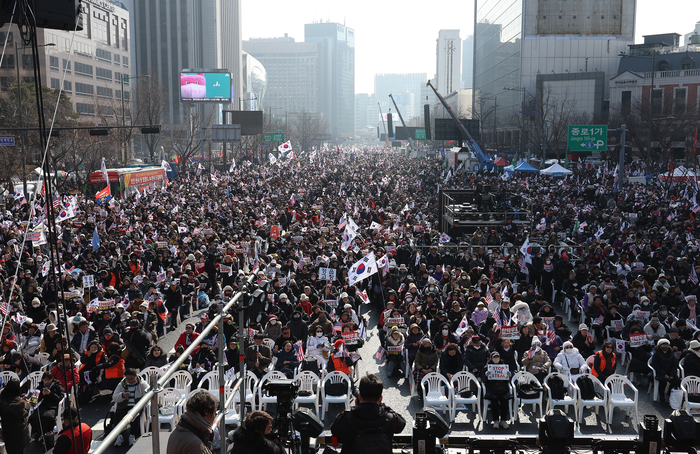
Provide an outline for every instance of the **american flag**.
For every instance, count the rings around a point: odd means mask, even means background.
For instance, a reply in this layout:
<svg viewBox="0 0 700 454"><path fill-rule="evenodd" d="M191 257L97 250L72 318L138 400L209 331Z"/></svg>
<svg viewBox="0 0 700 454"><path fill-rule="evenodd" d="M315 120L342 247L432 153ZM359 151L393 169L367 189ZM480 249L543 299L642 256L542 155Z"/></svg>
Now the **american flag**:
<svg viewBox="0 0 700 454"><path fill-rule="evenodd" d="M587 337L587 339L589 343L593 343L594 341L593 336L591 332L588 332Z"/></svg>
<svg viewBox="0 0 700 454"><path fill-rule="evenodd" d="M533 345L529 351L527 353L528 359L532 359L534 356L536 352L537 347L535 346L537 345Z"/></svg>
<svg viewBox="0 0 700 454"><path fill-rule="evenodd" d="M496 310L493 315L493 317L498 327L501 327L502 325L502 321L499 314L499 310Z"/></svg>
<svg viewBox="0 0 700 454"><path fill-rule="evenodd" d="M694 266L691 266L691 269L689 277L690 281L695 285L697 285L699 281L696 271Z"/></svg>
<svg viewBox="0 0 700 454"><path fill-rule="evenodd" d="M61 201L60 198L55 195L53 197L53 204L52 202L53 208L54 210L58 209L61 205Z"/></svg>
<svg viewBox="0 0 700 454"><path fill-rule="evenodd" d="M299 361L303 361L305 357L305 355L303 349L302 340L298 340L294 346L296 353L297 358Z"/></svg>
<svg viewBox="0 0 700 454"><path fill-rule="evenodd" d="M555 330L549 329L547 333L547 344L549 345L553 345L556 340L556 335L554 331Z"/></svg>
<svg viewBox="0 0 700 454"><path fill-rule="evenodd" d="M485 302L487 306L494 300L489 292L485 298Z"/></svg>
<svg viewBox="0 0 700 454"><path fill-rule="evenodd" d="M0 306L0 313L2 313L2 315L7 315L9 310L9 303L7 302L3 302Z"/></svg>
<svg viewBox="0 0 700 454"><path fill-rule="evenodd" d="M592 323L598 325L602 325L603 321L604 321L604 317L605 316L601 315Z"/></svg>

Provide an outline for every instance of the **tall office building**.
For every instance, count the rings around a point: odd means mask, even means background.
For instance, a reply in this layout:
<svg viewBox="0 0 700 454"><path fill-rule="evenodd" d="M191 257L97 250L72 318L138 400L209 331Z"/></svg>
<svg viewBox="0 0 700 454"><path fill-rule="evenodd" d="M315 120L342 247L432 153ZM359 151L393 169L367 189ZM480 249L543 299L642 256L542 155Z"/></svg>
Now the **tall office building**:
<svg viewBox="0 0 700 454"><path fill-rule="evenodd" d="M595 116L602 113L608 94L609 79L617 73L618 55L634 43L636 0L583 0L579 1L555 0L475 0L474 108L478 111L484 98L490 109L495 105L499 129L511 129L514 133L500 136L513 138L508 145L518 146L519 117L531 117L535 114L536 106L540 107L544 91L561 100L565 96L576 104L579 112Z"/></svg>
<svg viewBox="0 0 700 454"><path fill-rule="evenodd" d="M130 49L132 42L128 35L131 20L129 12L116 3L97 0L87 0L82 4L84 29L73 36L72 32L41 28L37 29L37 42L39 46L39 58L43 85L58 89L65 69L64 91L70 97L74 110L86 117L102 116L111 117L120 116L122 96L121 85L122 74L130 74L132 67ZM23 82L34 82L34 74L30 50L25 47L14 24L10 29L5 25L0 33L0 41L4 42L7 37L7 47L0 71L0 90L6 92L17 76L17 64ZM124 88L124 101L130 100L130 89L128 83ZM15 61L15 43L18 47L18 61Z"/></svg>
<svg viewBox="0 0 700 454"><path fill-rule="evenodd" d="M436 82L435 86L441 95L445 96L460 88L461 54L461 40L459 34L459 30L440 30L437 41L436 50Z"/></svg>
<svg viewBox="0 0 700 454"><path fill-rule="evenodd" d="M243 50L261 63L267 73L267 84L263 107L275 116L285 116L302 111L312 114L322 114L327 120L331 116L330 64L327 46L320 42L296 42L294 38L286 36L275 38L255 38L243 42Z"/></svg>
<svg viewBox="0 0 700 454"><path fill-rule="evenodd" d="M228 69L232 74L232 104L224 108L238 109L241 104L243 81L241 18L241 0L123 0L127 7L133 12L134 22L135 74L140 75L150 74L156 76L164 85L169 95L169 114L171 123L180 123L182 114L182 104L180 100L180 71L184 69Z"/></svg>
<svg viewBox="0 0 700 454"><path fill-rule="evenodd" d="M403 117L406 121L414 117L420 117L423 113L422 89L427 81L427 73L401 73L397 74L375 74L374 92L376 99L381 105L383 111L387 113L391 107L391 112L395 112L395 107L388 95L392 94L397 105Z"/></svg>
<svg viewBox="0 0 700 454"><path fill-rule="evenodd" d="M329 52L330 64L330 83L331 103L330 116L328 120L331 128L331 132L334 137L348 137L354 135L355 115L355 110L354 106L355 98L355 34L354 30L342 24L330 22L318 22L320 23L305 24L305 42L323 44Z"/></svg>
<svg viewBox="0 0 700 454"><path fill-rule="evenodd" d="M474 42L474 36L470 34L463 42L462 62L461 87L463 89L469 89L473 87Z"/></svg>

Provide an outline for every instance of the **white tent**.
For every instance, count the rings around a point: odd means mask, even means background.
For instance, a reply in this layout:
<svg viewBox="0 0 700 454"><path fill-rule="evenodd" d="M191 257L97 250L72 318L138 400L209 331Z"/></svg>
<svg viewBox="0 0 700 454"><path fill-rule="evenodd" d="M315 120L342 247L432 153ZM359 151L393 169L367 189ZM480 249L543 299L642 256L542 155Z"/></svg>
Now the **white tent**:
<svg viewBox="0 0 700 454"><path fill-rule="evenodd" d="M672 176L672 181L677 182L681 181L694 180L696 179L696 174L692 171L683 166L679 166L674 169ZM659 179L662 181L668 181L671 177L667 171L666 173L659 175Z"/></svg>
<svg viewBox="0 0 700 454"><path fill-rule="evenodd" d="M571 175L573 172L565 168L559 164L556 163L551 166L545 169L540 170L540 175L560 176Z"/></svg>

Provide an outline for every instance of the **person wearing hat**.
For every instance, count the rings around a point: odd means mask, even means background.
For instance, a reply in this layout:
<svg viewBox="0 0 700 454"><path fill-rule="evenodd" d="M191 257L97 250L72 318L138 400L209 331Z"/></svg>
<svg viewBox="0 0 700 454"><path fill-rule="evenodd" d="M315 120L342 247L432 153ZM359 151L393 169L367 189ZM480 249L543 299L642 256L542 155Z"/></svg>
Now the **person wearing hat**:
<svg viewBox="0 0 700 454"><path fill-rule="evenodd" d="M615 374L616 368L616 354L614 350L614 346L612 342L604 342L601 350L595 353L593 365L591 373L599 379L604 384L609 376Z"/></svg>
<svg viewBox="0 0 700 454"><path fill-rule="evenodd" d="M664 338L669 340L670 344L675 356L680 359L682 353L686 348L686 344L684 340L680 337L680 333L678 327L672 326Z"/></svg>
<svg viewBox="0 0 700 454"><path fill-rule="evenodd" d="M430 339L426 338L421 341L421 342L415 357L414 364L414 383L421 383L422 378L426 375L432 372L436 373L439 359L437 352Z"/></svg>
<svg viewBox="0 0 700 454"><path fill-rule="evenodd" d="M563 343L563 348L556 357L553 364L558 372L564 375L570 375L575 382L579 375L588 371L585 359L583 357L570 341L568 341Z"/></svg>
<svg viewBox="0 0 700 454"><path fill-rule="evenodd" d="M692 340L689 344L688 349L683 352L683 366L685 370L685 376L700 376L700 341L696 340Z"/></svg>
<svg viewBox="0 0 700 454"><path fill-rule="evenodd" d="M282 325L277 315L271 313L268 317L263 333L266 338L272 339L276 341L281 335Z"/></svg>
<svg viewBox="0 0 700 454"><path fill-rule="evenodd" d="M464 363L468 370L477 377L481 374L482 370L488 361L490 356L490 353L478 335L473 335L468 341L468 343L464 349Z"/></svg>
<svg viewBox="0 0 700 454"><path fill-rule="evenodd" d="M387 375L390 379L395 372L405 370L404 357L401 347L404 345L405 340L403 335L402 335L398 326L392 326L389 336L387 336L385 341L387 353Z"/></svg>
<svg viewBox="0 0 700 454"><path fill-rule="evenodd" d="M61 361L58 362L51 372L54 378L56 378L62 385L67 392L71 392L74 386L78 385L80 381L79 372L75 366L76 360L69 354L65 352Z"/></svg>
<svg viewBox="0 0 700 454"><path fill-rule="evenodd" d="M656 341L666 336L666 331L665 326L661 323L658 316L655 315L651 317L649 322L644 326L643 330L649 339Z"/></svg>
<svg viewBox="0 0 700 454"><path fill-rule="evenodd" d="M552 363L550 358L546 351L542 347L542 343L538 336L533 337L530 350L524 353L521 359L521 364L525 367L526 371L531 373L537 377L540 382L543 382L544 378L548 375L550 367Z"/></svg>
<svg viewBox="0 0 700 454"><path fill-rule="evenodd" d="M589 335L588 326L584 323L579 324L578 332L572 337L572 343L575 348L577 348L581 355L585 358L587 358L595 353L595 345L592 339Z"/></svg>
<svg viewBox="0 0 700 454"><path fill-rule="evenodd" d="M114 416L115 421L119 421L125 417L129 411L133 409L138 401L148 392L149 384L142 378L138 374L137 370L133 368L127 368L124 374L124 378L119 383L113 393L112 400L116 405L116 410ZM128 443L131 447L141 434L141 430L139 422L140 416L140 412L131 419L132 423L128 424L120 435L116 439L114 446L118 447L123 444L125 435L129 434Z"/></svg>
<svg viewBox="0 0 700 454"><path fill-rule="evenodd" d="M316 331L317 327L319 327L323 330L324 336L331 337L333 333L333 326L332 322L328 318L326 312L323 310L319 310L317 316L316 320L313 321L309 327L308 332L309 336L313 336Z"/></svg>
<svg viewBox="0 0 700 454"><path fill-rule="evenodd" d="M65 409L62 415L63 430L58 435L53 451L56 454L88 454L91 445L92 437L92 431L89 425L79 422L78 410L75 407L71 406ZM75 447L73 444L75 441Z"/></svg>
<svg viewBox="0 0 700 454"><path fill-rule="evenodd" d="M182 290L176 280L172 280L166 285L165 280L161 285L160 291L164 299L164 305L168 310L170 318L170 330L174 330L177 328L178 310L182 304L183 298Z"/></svg>
<svg viewBox="0 0 700 454"><path fill-rule="evenodd" d="M38 401L38 407L33 411L29 417L29 423L33 431L32 435L34 439L39 439L44 433L48 432L47 428L52 428L55 423L60 401L64 398L65 393L60 383L54 378L50 372L43 372L42 377L37 388L39 392Z"/></svg>
<svg viewBox="0 0 700 454"><path fill-rule="evenodd" d="M670 343L668 339L660 339L655 348L655 352L651 358L651 366L652 370L648 375L649 384L654 380L660 382L659 389L660 390L659 397L660 401L664 402L671 389L679 387L681 379L678 376L678 360L675 356Z"/></svg>
<svg viewBox="0 0 700 454"><path fill-rule="evenodd" d="M149 303L146 301L142 301L139 305L139 311L138 318L140 322L147 334L150 340L154 343L158 341L158 337L156 333L156 327L158 323L159 318L154 311L149 308Z"/></svg>
<svg viewBox="0 0 700 454"><path fill-rule="evenodd" d="M147 354L151 344L151 341L148 337L146 331L141 328L140 323L138 319L132 318L129 322L129 329L124 334L123 340L129 355L125 358L126 368L133 368L142 369L146 361Z"/></svg>
<svg viewBox="0 0 700 454"><path fill-rule="evenodd" d="M509 402L511 398L509 385L512 372L508 370L508 380L502 380L492 379L489 369L489 365L497 365L501 363L500 355L496 350L490 354L490 358L481 371L480 375L486 387L486 392L485 399L490 400L493 420L493 428L509 428L508 422L510 419Z"/></svg>
<svg viewBox="0 0 700 454"><path fill-rule="evenodd" d="M30 407L29 402L24 399L20 389L20 382L15 378L10 378L4 385L0 394L0 417L2 420L2 431L6 454L16 454L23 453L25 448L31 441L28 424L28 418Z"/></svg>

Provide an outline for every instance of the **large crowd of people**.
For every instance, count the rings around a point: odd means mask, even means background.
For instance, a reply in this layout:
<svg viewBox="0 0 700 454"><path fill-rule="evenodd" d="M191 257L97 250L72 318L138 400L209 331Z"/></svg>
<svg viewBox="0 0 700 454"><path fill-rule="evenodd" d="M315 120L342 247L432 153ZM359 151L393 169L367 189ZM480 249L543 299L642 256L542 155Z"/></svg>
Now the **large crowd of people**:
<svg viewBox="0 0 700 454"><path fill-rule="evenodd" d="M38 233L46 220L45 201L9 197L0 230L3 327L0 370L13 372L20 381L33 371L44 371L30 421L36 438L53 428L58 403L67 393L86 403L108 390L122 416L149 387L137 374L146 367L166 368L178 359L217 314L217 301L228 301L253 272L267 293L265 308L241 328L234 313L225 314L224 345L220 345L216 326L181 367L193 375L193 387L216 365L219 349L224 349L227 367L239 371L239 349L245 349L245 367L261 377L273 368L291 377L306 364L299 352L320 357L328 370L350 371L361 347L369 308L375 306L382 312L378 326L389 376L410 367L416 381L432 371L450 377L464 368L488 381L488 364L503 362L514 372L522 366L541 380L552 369L575 376L589 370L602 380L615 372L617 354L629 354L633 373L669 383L668 392L679 385L678 362L684 360L685 375L700 375L700 338L696 305L700 219L696 220L695 187L687 183L635 185L616 192L613 172L573 165L574 174L565 179L514 174L508 179L497 173L447 171L441 159L403 157L383 149L322 150L279 159L278 163L255 167L241 162L229 173L204 176L182 172L164 187L145 186L131 196L101 204L83 194L65 194L52 203L69 207L74 216L56 223L60 241L53 255L37 234L27 241L26 228ZM513 217L532 212L532 224L514 224L512 219L475 231L456 225L443 229L437 193L446 188L468 189L486 183L498 194L517 194L522 201ZM197 309L203 309L199 323L187 323L170 356L157 342ZM374 274L351 285L355 264L370 254L387 262ZM561 308L570 305L579 330L568 331ZM133 443L140 433L135 425L116 441ZM247 342L240 347L235 333L246 329ZM517 326L516 335L501 336L504 326ZM492 413L505 422L507 409ZM638 343L636 334L646 334L648 341ZM356 227L349 240L347 224Z"/></svg>

